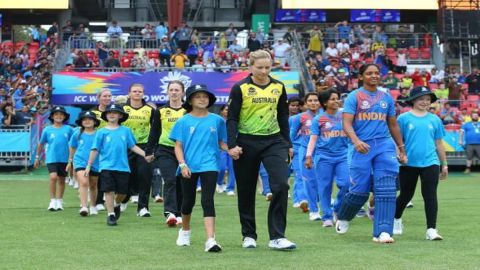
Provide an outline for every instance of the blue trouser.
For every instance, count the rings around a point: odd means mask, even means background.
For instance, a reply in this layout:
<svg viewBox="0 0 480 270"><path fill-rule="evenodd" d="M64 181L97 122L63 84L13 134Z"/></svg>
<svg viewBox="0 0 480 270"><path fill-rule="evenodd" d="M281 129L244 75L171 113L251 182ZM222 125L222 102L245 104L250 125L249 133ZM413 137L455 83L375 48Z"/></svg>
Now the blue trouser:
<svg viewBox="0 0 480 270"><path fill-rule="evenodd" d="M235 189L235 180L236 182L233 166L233 159L229 156L227 154L227 163L228 177L228 181L226 189L227 192L236 190Z"/></svg>
<svg viewBox="0 0 480 270"><path fill-rule="evenodd" d="M318 203L318 186L316 178L315 169L307 169L304 164L305 162L306 150L306 146L301 146L299 149L299 163L301 175L302 179L304 183L304 189L307 196L309 207L310 212L319 212Z"/></svg>
<svg viewBox="0 0 480 270"><path fill-rule="evenodd" d="M318 184L318 192L320 199L320 203L323 215L322 220L333 220L333 211L337 212L344 196L348 192L349 184L349 176L347 164L347 156L339 157L330 157L316 154L315 157L315 168ZM332 212L331 201L332 191L334 176L338 188L338 192L333 206L333 210Z"/></svg>
<svg viewBox="0 0 480 270"><path fill-rule="evenodd" d="M223 185L224 183L224 179L226 169L227 171L227 167L228 159L227 161L228 155L228 153L224 151L221 151L220 156L220 172L219 170L217 181L217 185Z"/></svg>
<svg viewBox="0 0 480 270"><path fill-rule="evenodd" d="M266 196L268 193L272 193L269 184L269 177L267 172L263 164L264 163L261 163L259 171L259 173L262 183L263 190L262 191L262 195Z"/></svg>
<svg viewBox="0 0 480 270"><path fill-rule="evenodd" d="M383 231L393 235L393 222L395 211L396 189L396 178L398 173L399 167L396 155L396 148L391 138L383 138L369 140L364 142L370 145L370 151L364 155L355 150L353 151L350 169L350 187L339 210L338 218L342 220L351 220L366 201L373 185L373 190L375 201L375 214L373 236L376 237ZM373 171L373 179L371 174Z"/></svg>
<svg viewBox="0 0 480 270"><path fill-rule="evenodd" d="M293 171L294 180L293 189L293 203L299 203L304 200L307 200L307 197L305 193L305 189L303 180L301 176L300 166L299 159L299 155L298 150L295 149L293 154L293 158L290 165Z"/></svg>

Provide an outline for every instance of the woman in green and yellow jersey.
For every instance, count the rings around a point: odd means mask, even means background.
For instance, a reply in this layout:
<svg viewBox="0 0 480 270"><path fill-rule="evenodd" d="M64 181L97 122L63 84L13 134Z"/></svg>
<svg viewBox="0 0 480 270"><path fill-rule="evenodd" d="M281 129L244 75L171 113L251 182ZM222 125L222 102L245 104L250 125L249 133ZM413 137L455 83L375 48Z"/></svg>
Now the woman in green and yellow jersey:
<svg viewBox="0 0 480 270"><path fill-rule="evenodd" d="M98 106L91 110L93 112L100 123L98 129L102 128L106 126L107 122L101 118L101 115L112 102L112 94L110 90L105 88L101 89L99 93L97 94L97 98ZM99 176L97 183L97 190L98 190L96 203L96 207L98 211L102 211L105 210L103 197L104 195L103 191L101 191L101 179Z"/></svg>
<svg viewBox="0 0 480 270"><path fill-rule="evenodd" d="M146 150L153 119L155 109L146 103L144 99L144 85L137 83L130 85L127 102L123 107L124 111L129 115L128 119L122 124L131 129L134 135L137 145L144 150ZM130 175L129 186L130 195L138 194L137 215L141 217L150 217L149 206L149 197L152 178L152 167L144 158L139 156L132 152L129 152L129 162L131 173ZM125 204L128 200L128 196L124 202Z"/></svg>
<svg viewBox="0 0 480 270"><path fill-rule="evenodd" d="M174 151L175 143L169 139L171 130L176 123L187 111L182 107L183 102L182 99L184 95L184 84L180 81L172 81L168 83L167 92L169 100L165 106L158 108L155 112L154 118L148 141L147 156L155 151L155 166L159 168L164 181L164 213L167 226L175 226L181 223L181 215L180 210L182 202L182 195L180 178L176 176L178 164Z"/></svg>
<svg viewBox="0 0 480 270"><path fill-rule="evenodd" d="M270 240L268 246L273 249L295 249L296 245L285 238L288 191L289 154L293 153L292 146L289 136L287 93L283 83L269 76L272 65L271 55L267 51L260 50L250 53L249 57L251 74L246 78L235 84L230 92L227 128L229 154L234 160L234 171L237 182L238 198L238 205L242 230L244 248L255 248L257 239L255 217L255 208L256 186L261 162L269 175L269 184L273 195L268 212L268 225Z"/></svg>

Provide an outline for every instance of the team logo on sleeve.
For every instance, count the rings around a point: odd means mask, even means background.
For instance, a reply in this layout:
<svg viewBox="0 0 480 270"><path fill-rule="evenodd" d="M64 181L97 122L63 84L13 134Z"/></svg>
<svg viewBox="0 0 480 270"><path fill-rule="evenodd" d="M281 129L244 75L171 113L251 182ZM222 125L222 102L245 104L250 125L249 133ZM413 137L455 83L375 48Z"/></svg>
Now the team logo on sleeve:
<svg viewBox="0 0 480 270"><path fill-rule="evenodd" d="M258 95L257 94L257 92L255 88L254 87L250 87L248 90L248 91L247 95L250 96Z"/></svg>
<svg viewBox="0 0 480 270"><path fill-rule="evenodd" d="M364 109L365 110L370 108L371 107L368 101L367 100L363 100L361 104L361 109Z"/></svg>
<svg viewBox="0 0 480 270"><path fill-rule="evenodd" d="M387 103L385 101L381 101L380 103L380 107L384 109L387 108Z"/></svg>

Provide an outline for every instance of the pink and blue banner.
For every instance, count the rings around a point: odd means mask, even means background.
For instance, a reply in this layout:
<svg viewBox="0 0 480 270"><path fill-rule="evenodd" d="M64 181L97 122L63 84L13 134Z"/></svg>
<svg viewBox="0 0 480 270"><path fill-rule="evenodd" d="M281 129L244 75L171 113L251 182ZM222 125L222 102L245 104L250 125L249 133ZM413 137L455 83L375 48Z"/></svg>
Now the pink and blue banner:
<svg viewBox="0 0 480 270"><path fill-rule="evenodd" d="M53 85L54 89L52 99L53 104L66 105L74 105L97 104L97 94L101 88L107 88L111 90L114 97L121 95L127 95L129 86L134 83L142 83L145 87L145 101L159 104L167 103L167 86L169 81L176 80L181 80L187 87L193 84L204 84L217 96L217 104L225 104L228 100L229 92L234 84L248 76L249 72L233 72L229 73L211 72L194 72L166 71L164 72L58 72L53 75ZM281 81L286 85L288 96L298 95L298 91L294 89L294 85L299 83L299 74L295 71L289 71L287 72L272 72L270 76Z"/></svg>

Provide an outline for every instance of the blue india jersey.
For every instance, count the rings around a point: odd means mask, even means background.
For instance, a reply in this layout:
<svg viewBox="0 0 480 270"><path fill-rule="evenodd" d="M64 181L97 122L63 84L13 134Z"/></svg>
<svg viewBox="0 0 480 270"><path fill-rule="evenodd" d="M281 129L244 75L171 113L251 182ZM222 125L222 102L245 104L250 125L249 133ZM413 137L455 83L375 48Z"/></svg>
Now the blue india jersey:
<svg viewBox="0 0 480 270"><path fill-rule="evenodd" d="M299 142L300 142L300 146L305 147L309 146L308 145L309 140L310 136L310 128L312 124L312 121L316 114L311 111L307 111L302 113L301 113L294 119L292 119L292 124L290 127L290 137L292 137L292 134L297 134Z"/></svg>
<svg viewBox="0 0 480 270"><path fill-rule="evenodd" d="M96 134L96 132L89 134L85 132L80 133L80 129L76 129L71 137L69 142L69 146L76 149L73 159L73 165L75 169L80 168L86 168L88 161L90 153ZM92 167L91 171L98 172L99 168L98 155L97 157L91 166Z"/></svg>
<svg viewBox="0 0 480 270"><path fill-rule="evenodd" d="M311 130L311 135L317 135L318 137L316 145L315 154L323 158L324 157L345 158L347 154L347 146L348 140L344 131L343 132L342 117L342 113L338 111L335 115L331 115L325 112L322 112L314 118L312 123Z"/></svg>
<svg viewBox="0 0 480 270"><path fill-rule="evenodd" d="M368 91L363 88L359 88L348 95L347 99L345 101L343 113L354 115L353 128L359 139L363 141L374 139L386 138L391 137L387 122L389 117L395 116L395 111L394 102L391 96L385 92L379 91L372 92Z"/></svg>
<svg viewBox="0 0 480 270"><path fill-rule="evenodd" d="M220 141L226 142L226 125L224 119L215 114L210 113L204 117L198 117L187 114L178 120L172 130L169 138L174 141L178 141L182 143L183 150L185 161L191 172L196 173L210 171L220 171Z"/></svg>
<svg viewBox="0 0 480 270"><path fill-rule="evenodd" d="M405 145L405 149L408 159L407 166L418 167L427 167L433 165L439 165L440 163L437 152L435 141L444 138L445 132L442 122L439 117L431 113L428 113L424 116L419 117L409 112L407 112L400 115L397 120Z"/></svg>
<svg viewBox="0 0 480 270"><path fill-rule="evenodd" d="M295 153L298 152L298 148L300 147L300 137L297 133L293 131L292 126L299 121L295 118L299 118L299 114L296 115L290 116L288 122L289 120L290 134L290 138L292 142L293 150Z"/></svg>
<svg viewBox="0 0 480 270"><path fill-rule="evenodd" d="M462 129L464 132L464 139L466 144L480 144L480 125L478 121L476 122L471 121L473 122L469 122L462 125Z"/></svg>
<svg viewBox="0 0 480 270"><path fill-rule="evenodd" d="M91 150L98 150L99 171L108 170L126 172L130 172L128 160L128 150L135 146L136 142L132 132L128 127L120 126L115 129L102 128L97 131Z"/></svg>
<svg viewBox="0 0 480 270"><path fill-rule="evenodd" d="M40 139L40 143L45 145L45 153L46 157L45 161L48 165L48 163L67 163L69 155L68 143L71 136L73 132L73 128L67 125L63 125L58 128L52 125L46 127L43 131Z"/></svg>

